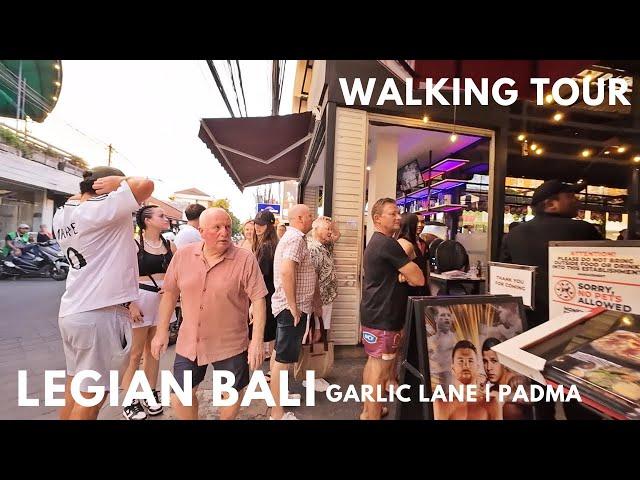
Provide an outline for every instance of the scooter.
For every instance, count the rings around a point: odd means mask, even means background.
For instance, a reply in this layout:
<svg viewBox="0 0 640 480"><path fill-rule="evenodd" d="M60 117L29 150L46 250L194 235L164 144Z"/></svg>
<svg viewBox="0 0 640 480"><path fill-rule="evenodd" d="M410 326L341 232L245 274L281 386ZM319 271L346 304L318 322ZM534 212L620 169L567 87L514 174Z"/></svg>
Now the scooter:
<svg viewBox="0 0 640 480"><path fill-rule="evenodd" d="M60 281L66 280L69 270L69 263L55 240L50 240L36 244L30 244L23 246L21 256L9 255L0 261L0 279L10 277L21 277L36 278L49 277L55 280Z"/></svg>

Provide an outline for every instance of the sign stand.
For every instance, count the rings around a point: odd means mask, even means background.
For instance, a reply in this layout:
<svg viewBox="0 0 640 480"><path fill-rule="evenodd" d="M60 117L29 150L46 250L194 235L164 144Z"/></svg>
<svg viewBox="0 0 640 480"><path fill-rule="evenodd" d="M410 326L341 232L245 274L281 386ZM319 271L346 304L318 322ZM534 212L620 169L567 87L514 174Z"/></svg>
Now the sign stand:
<svg viewBox="0 0 640 480"><path fill-rule="evenodd" d="M533 266L503 263L497 262L489 262L487 277L488 293L493 294L507 294L516 297L521 297L524 305L527 309L535 310L535 281L537 266Z"/></svg>

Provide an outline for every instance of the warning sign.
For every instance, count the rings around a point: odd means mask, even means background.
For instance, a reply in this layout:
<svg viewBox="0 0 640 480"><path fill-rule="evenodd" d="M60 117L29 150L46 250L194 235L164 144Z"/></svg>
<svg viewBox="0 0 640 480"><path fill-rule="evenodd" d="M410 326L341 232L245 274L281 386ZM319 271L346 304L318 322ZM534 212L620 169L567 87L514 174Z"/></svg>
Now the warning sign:
<svg viewBox="0 0 640 480"><path fill-rule="evenodd" d="M585 312L597 307L602 307L610 310L628 313L640 314L640 242L625 242L625 244L635 243L639 246L618 246L613 242L583 242L569 246L563 241L549 247L549 295L550 303L549 318L572 312Z"/></svg>

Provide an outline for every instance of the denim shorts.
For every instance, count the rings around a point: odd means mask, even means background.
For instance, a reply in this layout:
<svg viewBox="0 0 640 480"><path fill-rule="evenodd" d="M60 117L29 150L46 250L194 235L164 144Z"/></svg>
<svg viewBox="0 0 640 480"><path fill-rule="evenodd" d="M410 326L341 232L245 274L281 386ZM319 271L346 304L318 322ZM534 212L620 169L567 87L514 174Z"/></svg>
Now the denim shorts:
<svg viewBox="0 0 640 480"><path fill-rule="evenodd" d="M275 360L280 363L287 364L296 363L299 359L302 347L302 340L306 329L307 319L307 314L302 313L298 325L294 327L294 319L289 309L285 309L276 316L277 327L276 332L275 347L276 355Z"/></svg>

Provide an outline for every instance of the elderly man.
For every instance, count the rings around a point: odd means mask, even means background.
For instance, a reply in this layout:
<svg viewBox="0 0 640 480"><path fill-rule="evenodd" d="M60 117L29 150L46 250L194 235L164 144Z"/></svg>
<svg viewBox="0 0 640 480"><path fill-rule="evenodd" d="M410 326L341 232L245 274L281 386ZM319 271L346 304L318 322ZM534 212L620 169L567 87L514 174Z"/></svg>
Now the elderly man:
<svg viewBox="0 0 640 480"><path fill-rule="evenodd" d="M316 275L304 236L311 230L312 222L311 212L306 205L298 204L289 209L290 225L276 247L274 261L274 278L275 292L272 297L272 311L277 323L275 346L276 355L272 368L271 389L276 405L272 408L271 419L280 420L297 420L292 412L285 412L280 403L280 372L288 370L288 366L298 361L300 355L302 342L306 329L308 315L312 313L313 306L320 304L319 299L314 299ZM321 308L313 313L321 317Z"/></svg>
<svg viewBox="0 0 640 480"><path fill-rule="evenodd" d="M331 318L333 302L337 296L337 282L333 258L333 245L340 235L331 218L324 216L320 216L312 223L312 230L313 234L308 243L309 252L317 277L317 283L316 287L319 291L319 296L321 303L322 319L324 327L327 331L327 336L330 329ZM324 378L317 378L315 381L315 391L326 391L330 384ZM317 336L314 341L320 340ZM306 381L302 383L306 387Z"/></svg>
<svg viewBox="0 0 640 480"><path fill-rule="evenodd" d="M183 322L178 336L174 366L174 376L182 389L184 386L184 373L189 370L192 375L191 407L183 405L176 396L172 394L172 405L176 411L178 418L196 420L198 416L197 388L204 378L209 364L215 369L230 371L236 376L233 388L240 392L236 404L220 408L220 420L230 420L235 418L239 410L243 389L249 384L249 370L256 370L263 362L263 335L266 316L266 306L265 297L268 293L256 258L250 251L238 248L231 243L231 216L222 208L209 208L200 215L199 228L203 241L190 244L178 249L166 273L163 288L164 292L159 309L159 322L156 334L152 342L152 353L157 360L168 346L168 326L179 295L181 295ZM247 320L250 302L253 306L253 336L249 344Z"/></svg>

